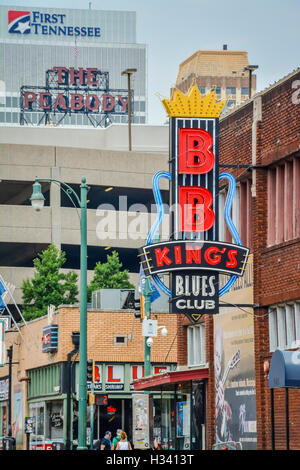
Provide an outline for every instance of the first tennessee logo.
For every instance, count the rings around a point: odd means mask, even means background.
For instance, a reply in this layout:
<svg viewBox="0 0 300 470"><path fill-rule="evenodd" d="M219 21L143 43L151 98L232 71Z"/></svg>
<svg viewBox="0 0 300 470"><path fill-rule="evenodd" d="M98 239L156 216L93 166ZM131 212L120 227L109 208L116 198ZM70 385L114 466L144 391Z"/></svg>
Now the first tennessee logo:
<svg viewBox="0 0 300 470"><path fill-rule="evenodd" d="M30 27L30 12L26 11L18 11L12 10L14 11L8 11L8 32L10 33L23 34L29 34L31 30Z"/></svg>

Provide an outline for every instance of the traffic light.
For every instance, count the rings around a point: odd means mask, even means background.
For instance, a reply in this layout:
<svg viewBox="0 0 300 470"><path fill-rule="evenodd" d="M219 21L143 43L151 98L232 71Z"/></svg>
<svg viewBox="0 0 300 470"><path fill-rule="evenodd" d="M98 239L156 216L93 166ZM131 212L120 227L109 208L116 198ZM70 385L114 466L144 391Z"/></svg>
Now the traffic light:
<svg viewBox="0 0 300 470"><path fill-rule="evenodd" d="M135 312L134 314L135 318L140 318L142 321L145 317L145 301L144 296L141 295L140 298L134 300L134 306Z"/></svg>
<svg viewBox="0 0 300 470"><path fill-rule="evenodd" d="M141 319L142 321L145 317L145 300L144 296L141 296L140 299L140 305Z"/></svg>
<svg viewBox="0 0 300 470"><path fill-rule="evenodd" d="M92 382L93 381L93 377L94 367L93 360L87 360L87 380L88 382Z"/></svg>
<svg viewBox="0 0 300 470"><path fill-rule="evenodd" d="M136 299L134 299L134 310L135 310L134 314L135 318L139 318L141 317L140 306L140 298Z"/></svg>

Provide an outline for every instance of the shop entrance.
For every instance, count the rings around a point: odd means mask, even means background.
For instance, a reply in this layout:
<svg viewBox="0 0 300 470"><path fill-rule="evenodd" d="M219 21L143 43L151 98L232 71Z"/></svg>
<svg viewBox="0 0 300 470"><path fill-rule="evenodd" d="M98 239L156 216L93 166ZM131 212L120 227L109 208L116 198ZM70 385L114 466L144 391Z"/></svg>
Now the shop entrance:
<svg viewBox="0 0 300 470"><path fill-rule="evenodd" d="M96 440L101 439L108 430L112 432L113 438L116 434L117 429L121 429L125 431L130 441L132 437L132 399L118 399L108 398L108 406L96 406L95 414L94 427L94 439Z"/></svg>
<svg viewBox="0 0 300 470"><path fill-rule="evenodd" d="M205 381L192 380L172 385L161 389L160 396L154 396L153 401L154 408L153 429L153 436L164 450L170 449L183 450L200 450L205 449L205 394L206 392Z"/></svg>

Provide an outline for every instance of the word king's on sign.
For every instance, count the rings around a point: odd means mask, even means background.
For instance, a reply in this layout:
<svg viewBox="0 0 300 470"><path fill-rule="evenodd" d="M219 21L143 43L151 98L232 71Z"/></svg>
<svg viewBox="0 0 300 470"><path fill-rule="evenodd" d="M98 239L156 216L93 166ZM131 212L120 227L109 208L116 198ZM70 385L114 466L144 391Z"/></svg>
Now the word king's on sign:
<svg viewBox="0 0 300 470"><path fill-rule="evenodd" d="M191 321L197 322L202 314L219 312L219 272L231 276L241 276L244 272L249 250L241 246L219 241L218 236L219 209L218 204L219 182L219 144L218 140L219 130L219 117L225 102L216 102L214 90L209 95L202 97L195 83L186 95L176 88L171 100L163 99L163 104L170 118L170 163L169 178L171 182L170 200L171 208L171 232L170 241L163 243L149 243L138 251L145 274L154 278L162 273L170 272L170 313L185 313Z"/></svg>

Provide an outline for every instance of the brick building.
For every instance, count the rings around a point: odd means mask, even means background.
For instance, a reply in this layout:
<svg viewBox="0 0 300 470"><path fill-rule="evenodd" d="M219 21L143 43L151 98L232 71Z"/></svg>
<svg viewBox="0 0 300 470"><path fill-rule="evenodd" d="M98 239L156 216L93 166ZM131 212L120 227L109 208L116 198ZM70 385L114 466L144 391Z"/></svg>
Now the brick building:
<svg viewBox="0 0 300 470"><path fill-rule="evenodd" d="M247 100L249 96L254 94L256 90L256 75L252 74L250 78L248 55L247 51L233 50L228 50L225 44L222 50L198 50L179 65L179 69L176 81L176 87L186 94L195 79L202 95L207 95L214 87L218 100L228 99L226 109L231 109ZM250 89L250 81L251 83L251 92Z"/></svg>
<svg viewBox="0 0 300 470"><path fill-rule="evenodd" d="M299 68L220 119L220 172L227 171L235 176L237 186L232 207L232 218L240 234L243 245L249 247L251 253L245 275L220 300L220 310L218 315L203 315L198 324L193 325L183 316L179 317L178 332L178 363L177 372L169 375L169 383L159 380L143 380L135 384L135 390L153 389L154 385L166 394L173 379L173 397L170 401L172 417L172 405L176 413L182 400L182 388L189 389L183 400L190 405L191 417L195 412L195 382L199 381L204 388L205 416L202 420L202 438L195 448L196 435L193 425L186 421L191 430L184 435L187 448L211 449L216 442L224 440L240 441L244 449L272 449L272 439L270 391L268 385L268 365L275 349L298 350L300 341L300 131ZM274 389L274 422L273 445L276 449L287 449L287 438L284 390ZM289 448L300 449L299 431L300 427L300 390L292 389L289 393ZM227 227L222 223L227 187L220 185L219 200L220 220L219 239L231 243L232 239ZM219 414L217 402L219 376L225 405L224 410ZM181 369L186 375L176 376ZM236 352L239 356L232 362ZM173 432L170 418L171 437Z"/></svg>

